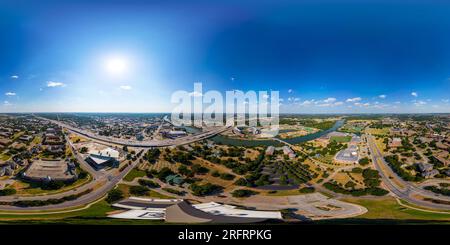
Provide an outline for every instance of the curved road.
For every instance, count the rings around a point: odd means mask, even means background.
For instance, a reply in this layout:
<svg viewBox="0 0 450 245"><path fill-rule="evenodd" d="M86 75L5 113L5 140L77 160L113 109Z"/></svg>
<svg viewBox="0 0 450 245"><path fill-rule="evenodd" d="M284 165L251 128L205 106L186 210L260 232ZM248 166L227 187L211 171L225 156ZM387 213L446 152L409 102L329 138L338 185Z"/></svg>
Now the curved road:
<svg viewBox="0 0 450 245"><path fill-rule="evenodd" d="M393 172L388 164L385 160L381 152L377 146L374 139L372 135L367 135L367 140L368 144L371 154L372 160L376 168L380 174L382 178L384 184L395 196L408 202L416 205L433 209L446 210L450 210L450 205L434 203L426 201L413 197L413 195L419 195L425 197L443 201L450 202L450 198L445 196L436 194L425 190L405 181L394 172ZM399 183L405 187L402 187L394 182Z"/></svg>

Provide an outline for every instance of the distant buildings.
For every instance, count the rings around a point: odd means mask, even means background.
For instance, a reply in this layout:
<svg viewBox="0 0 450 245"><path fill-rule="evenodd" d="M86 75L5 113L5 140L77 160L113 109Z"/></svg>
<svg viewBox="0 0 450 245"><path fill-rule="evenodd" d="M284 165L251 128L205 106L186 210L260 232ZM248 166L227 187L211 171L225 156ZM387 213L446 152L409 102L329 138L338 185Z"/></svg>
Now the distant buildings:
<svg viewBox="0 0 450 245"><path fill-rule="evenodd" d="M266 155L270 156L274 154L275 148L274 146L268 146L265 152L265 156Z"/></svg>
<svg viewBox="0 0 450 245"><path fill-rule="evenodd" d="M391 140L390 139L389 145L388 143L389 147L390 147L397 148L395 147L400 147L402 146L402 142L401 138L395 137Z"/></svg>
<svg viewBox="0 0 450 245"><path fill-rule="evenodd" d="M9 145L12 141L10 139L4 138L0 138L0 148L4 148Z"/></svg>
<svg viewBox="0 0 450 245"><path fill-rule="evenodd" d="M33 138L33 136L29 135L23 135L19 137L19 140L26 142L28 142L32 140Z"/></svg>
<svg viewBox="0 0 450 245"><path fill-rule="evenodd" d="M291 159L296 157L296 155L294 151L288 146L283 146L282 148L284 155L288 155L289 159L290 157Z"/></svg>
<svg viewBox="0 0 450 245"><path fill-rule="evenodd" d="M436 175L439 174L439 171L435 169L433 169L433 165L428 163L417 163L417 165L421 173L421 176L425 178L432 178Z"/></svg>
<svg viewBox="0 0 450 245"><path fill-rule="evenodd" d="M276 148L273 146L269 146L266 148L265 155L270 156L272 156L275 152L275 150L282 150L284 155L286 155L291 159L296 157L296 155L294 151L288 146L284 146L280 148Z"/></svg>
<svg viewBox="0 0 450 245"><path fill-rule="evenodd" d="M173 139L175 138L182 137L187 135L187 132L179 130L170 130L172 131L168 131L162 132L162 133L164 137Z"/></svg>

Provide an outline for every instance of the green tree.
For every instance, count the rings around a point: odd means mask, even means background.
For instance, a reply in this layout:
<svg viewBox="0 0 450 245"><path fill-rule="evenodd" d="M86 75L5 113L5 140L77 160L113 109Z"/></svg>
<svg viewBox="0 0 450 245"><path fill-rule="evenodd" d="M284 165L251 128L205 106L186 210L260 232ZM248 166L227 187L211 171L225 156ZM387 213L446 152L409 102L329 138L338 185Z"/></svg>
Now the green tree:
<svg viewBox="0 0 450 245"><path fill-rule="evenodd" d="M109 190L107 197L106 196L106 201L109 203L113 203L118 201L124 198L124 195L122 191L118 189L114 189L110 191Z"/></svg>

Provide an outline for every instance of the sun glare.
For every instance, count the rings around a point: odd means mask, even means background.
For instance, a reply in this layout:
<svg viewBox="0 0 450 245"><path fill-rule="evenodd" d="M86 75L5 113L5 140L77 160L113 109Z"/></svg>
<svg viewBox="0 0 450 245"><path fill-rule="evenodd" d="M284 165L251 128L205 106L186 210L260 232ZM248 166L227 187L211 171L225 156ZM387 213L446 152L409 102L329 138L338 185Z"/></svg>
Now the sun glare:
<svg viewBox="0 0 450 245"><path fill-rule="evenodd" d="M112 57L107 59L106 58L105 67L106 71L110 74L115 75L120 75L124 74L127 70L128 68L128 64L126 59L121 57Z"/></svg>

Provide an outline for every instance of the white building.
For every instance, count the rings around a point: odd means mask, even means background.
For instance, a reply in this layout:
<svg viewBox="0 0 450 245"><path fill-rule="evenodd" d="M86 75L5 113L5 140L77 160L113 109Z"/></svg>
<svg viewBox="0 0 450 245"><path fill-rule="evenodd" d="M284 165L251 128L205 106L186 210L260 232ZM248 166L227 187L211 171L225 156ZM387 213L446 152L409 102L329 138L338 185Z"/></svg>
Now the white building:
<svg viewBox="0 0 450 245"><path fill-rule="evenodd" d="M270 155L268 156L273 155L274 151L275 151L275 147L274 146L271 146L267 147L267 148L265 152L265 155Z"/></svg>
<svg viewBox="0 0 450 245"><path fill-rule="evenodd" d="M283 146L282 149L284 154L289 156L289 158L295 158L296 156L295 152L288 146Z"/></svg>
<svg viewBox="0 0 450 245"><path fill-rule="evenodd" d="M93 150L89 151L89 155L88 159L93 163L96 165L101 165L117 161L119 158L119 152L109 147L102 150Z"/></svg>

